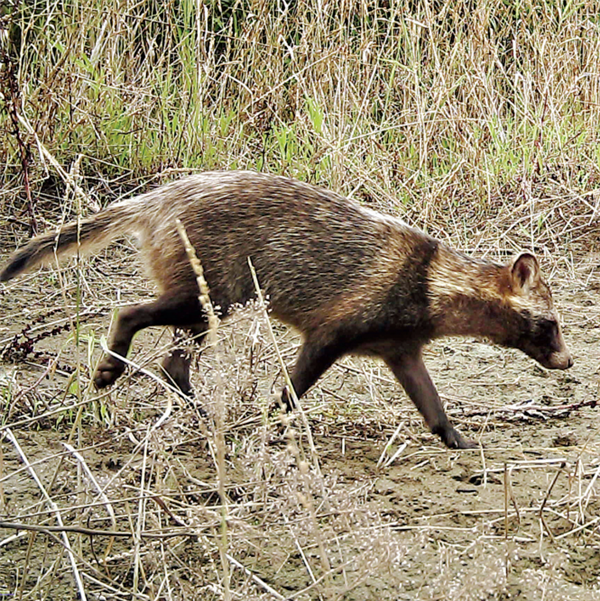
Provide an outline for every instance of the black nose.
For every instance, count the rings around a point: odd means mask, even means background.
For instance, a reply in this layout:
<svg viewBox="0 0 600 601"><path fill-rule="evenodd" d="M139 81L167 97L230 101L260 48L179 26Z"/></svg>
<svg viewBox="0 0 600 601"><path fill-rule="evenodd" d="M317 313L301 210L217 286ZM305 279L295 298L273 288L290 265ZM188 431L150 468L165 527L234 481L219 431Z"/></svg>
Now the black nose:
<svg viewBox="0 0 600 601"><path fill-rule="evenodd" d="M571 368L573 366L574 362L572 357L569 357L568 361L567 368Z"/></svg>

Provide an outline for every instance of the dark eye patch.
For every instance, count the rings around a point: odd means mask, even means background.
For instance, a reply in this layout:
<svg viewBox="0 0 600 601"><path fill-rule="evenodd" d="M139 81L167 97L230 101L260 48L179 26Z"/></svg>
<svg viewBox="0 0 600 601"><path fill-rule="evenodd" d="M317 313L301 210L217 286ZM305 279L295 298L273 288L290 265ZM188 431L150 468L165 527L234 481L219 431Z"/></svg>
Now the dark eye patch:
<svg viewBox="0 0 600 601"><path fill-rule="evenodd" d="M557 340L559 328L557 320L542 318L535 321L535 324L533 330L533 337L535 341L535 344L541 347L554 348L557 346Z"/></svg>
<svg viewBox="0 0 600 601"><path fill-rule="evenodd" d="M542 327L546 327L552 324L553 323L555 323L554 320L546 318L540 317L536 317L538 318L534 318L536 323L537 324Z"/></svg>
<svg viewBox="0 0 600 601"><path fill-rule="evenodd" d="M537 324L540 329L546 331L550 330L557 333L558 328L558 324L556 320L542 318L542 319L537 320Z"/></svg>

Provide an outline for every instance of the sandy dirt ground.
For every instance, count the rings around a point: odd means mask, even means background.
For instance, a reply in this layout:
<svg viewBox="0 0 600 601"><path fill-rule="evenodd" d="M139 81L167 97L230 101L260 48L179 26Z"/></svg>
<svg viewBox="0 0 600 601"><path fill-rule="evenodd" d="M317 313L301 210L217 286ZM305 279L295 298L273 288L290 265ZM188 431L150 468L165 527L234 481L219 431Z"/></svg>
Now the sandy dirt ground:
<svg viewBox="0 0 600 601"><path fill-rule="evenodd" d="M39 532L0 527L0 598L75 599L77 578L90 599L220 599L229 587L233 598L262 599L432 600L437 599L600 599L600 425L598 401L600 344L600 256L586 255L550 278L576 364L570 371L549 372L521 354L470 340L444 340L430 346L425 359L455 425L482 446L476 451L450 451L426 431L421 418L382 363L347 357L331 369L303 401L306 423L298 415L281 418L270 408L282 382L281 370L260 310L243 310L221 326L218 351L195 351L194 401L181 400L145 374L129 374L111 392L99 395L89 387L90 370L100 355L100 339L108 333L115 307L151 297L151 290L127 246L92 259L78 277L76 270L29 275L0 289L2 452L0 459L0 521L39 527ZM130 359L153 373L170 336L158 330L138 336ZM219 437L214 432L221 421L225 447L226 548L223 541L223 514L216 469ZM274 323L278 346L290 366L299 341L294 333ZM62 533L60 524L80 531ZM69 376L79 363L80 378ZM72 549L72 561L65 549L65 538ZM224 582L224 563L231 583Z"/></svg>

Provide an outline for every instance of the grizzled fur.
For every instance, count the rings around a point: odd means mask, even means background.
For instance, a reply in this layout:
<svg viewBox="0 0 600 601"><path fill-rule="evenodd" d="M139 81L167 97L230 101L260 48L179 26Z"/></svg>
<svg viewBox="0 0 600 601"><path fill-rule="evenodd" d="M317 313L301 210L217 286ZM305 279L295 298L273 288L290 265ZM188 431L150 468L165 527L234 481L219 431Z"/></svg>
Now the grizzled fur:
<svg viewBox="0 0 600 601"><path fill-rule="evenodd" d="M125 308L120 313L111 345L112 352L125 357L135 332L148 326L167 325L199 335L206 330L206 319L199 305L197 283L174 223L180 218L202 263L214 303L226 315L232 305L248 301L255 293L247 261L249 256L275 316L297 328L305 338L291 379L299 398L335 360L347 353L368 354L383 358L431 427L449 447L466 448L472 446L451 426L421 358L422 347L432 339L448 335L475 335L525 352L548 368L566 369L572 364L547 285L542 280L536 258L524 253L506 266L469 258L398 219L377 213L338 195L298 181L250 172L213 172L189 177L128 200L122 201L77 224L66 224L59 233L39 236L15 254L0 276L3 282L63 252L96 248L127 232L138 235L145 261L161 292L153 303ZM184 393L190 393L189 358L175 349L162 364L168 376ZM111 385L124 370L124 363L108 355L99 366L94 381L99 388ZM283 401L291 406L291 395L284 389Z"/></svg>

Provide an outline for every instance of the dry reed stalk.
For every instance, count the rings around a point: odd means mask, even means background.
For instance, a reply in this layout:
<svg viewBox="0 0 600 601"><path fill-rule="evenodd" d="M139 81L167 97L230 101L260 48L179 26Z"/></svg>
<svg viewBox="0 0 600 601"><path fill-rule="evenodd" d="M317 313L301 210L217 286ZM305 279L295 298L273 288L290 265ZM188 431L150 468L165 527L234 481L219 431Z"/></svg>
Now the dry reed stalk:
<svg viewBox="0 0 600 601"><path fill-rule="evenodd" d="M176 224L180 236L184 245L191 267L196 275L199 292L199 300L208 320L208 329L207 344L214 349L217 368L218 387L215 402L216 411L214 411L215 429L216 462L219 495L221 502L221 534L219 547L223 574L225 601L231 599L229 562L227 558L228 540L228 500L225 492L226 470L225 456L226 446L224 435L226 409L223 395L224 386L219 373L218 336L219 319L216 315L210 299L209 288L203 274L203 268L187 235L184 227L178 218Z"/></svg>
<svg viewBox="0 0 600 601"><path fill-rule="evenodd" d="M267 306L254 268L250 257L248 257L248 263L252 276L260 308L263 314L271 340L274 349L289 392L291 396L295 406L300 414L311 452L311 458L316 474L320 477L322 476L319 464L318 455L311 432L310 425L307 419L301 403L297 396L274 334L271 324L270 317L267 310Z"/></svg>
<svg viewBox="0 0 600 601"><path fill-rule="evenodd" d="M310 490L309 471L307 463L302 457L293 428L288 429L288 447L295 457L303 485L304 493L297 495L310 516L312 528L318 544L320 557L324 574L325 588L329 596L332 584L330 577L332 570L324 542L321 535L315 509L314 500ZM296 408L300 414L311 452L313 467L318 478L322 480L322 474L320 468L317 452L308 420L294 389L293 385L279 349L271 324L266 305L258 279L250 257L248 257L248 263L252 276L260 308L262 312L287 386ZM309 570L311 577L313 573Z"/></svg>

